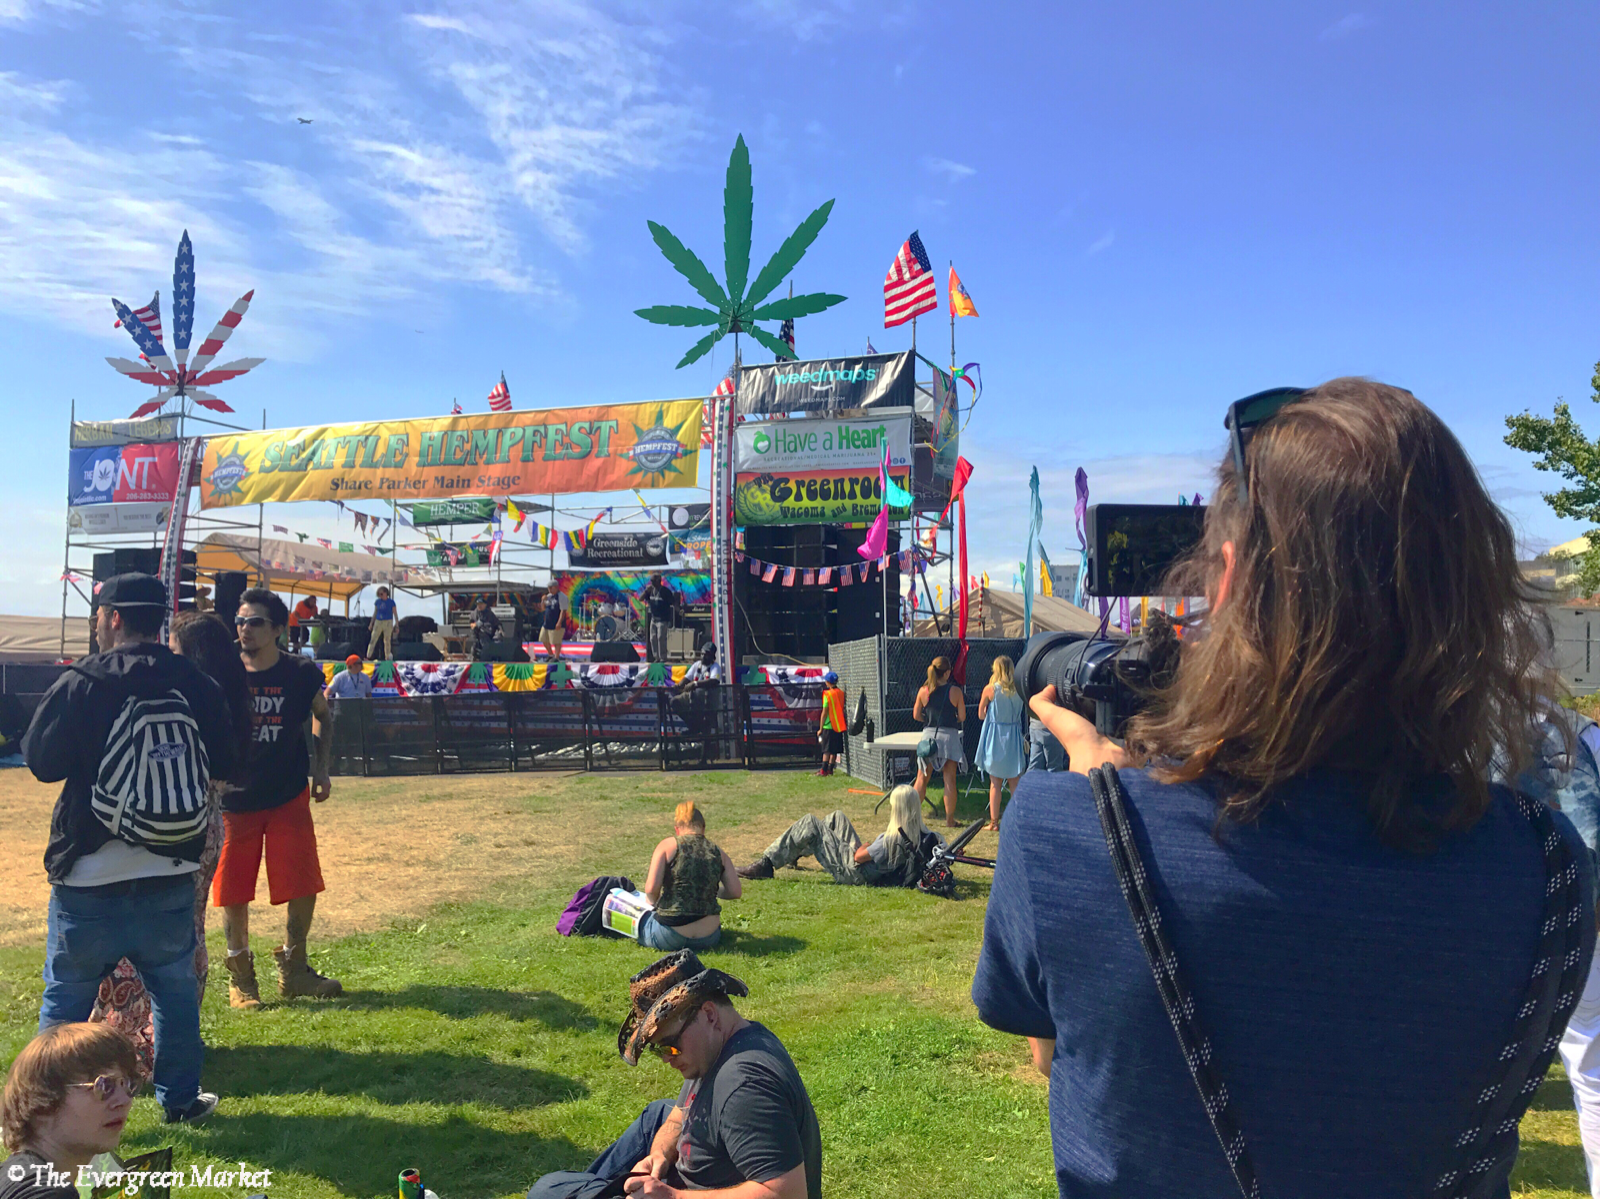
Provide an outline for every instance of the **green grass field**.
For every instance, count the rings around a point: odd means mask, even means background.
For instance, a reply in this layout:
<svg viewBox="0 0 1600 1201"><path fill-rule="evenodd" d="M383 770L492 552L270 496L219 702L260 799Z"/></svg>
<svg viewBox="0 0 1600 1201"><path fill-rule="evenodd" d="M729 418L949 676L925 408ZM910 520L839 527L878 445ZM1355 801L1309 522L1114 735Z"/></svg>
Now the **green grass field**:
<svg viewBox="0 0 1600 1201"><path fill-rule="evenodd" d="M204 1084L224 1097L213 1121L198 1129L161 1127L153 1100L140 1099L123 1141L123 1153L174 1143L178 1165L214 1163L272 1169L270 1196L394 1196L398 1171L414 1166L441 1197L519 1195L545 1170L581 1167L650 1100L676 1092L678 1075L653 1059L631 1069L616 1054L616 1031L626 1010L627 978L656 956L628 942L557 937L553 923L573 889L596 873L643 875L650 846L669 828L671 805L692 796L709 812L711 834L741 863L800 812L845 808L863 831L873 828L872 797L846 793L850 781L780 773L471 777L478 800L523 811L528 830L576 847L552 865L497 881L487 895L409 914L403 874L389 882L396 916L387 927L313 945L315 965L346 985L343 1000L269 1005L254 1014L229 1010L218 921L210 938L214 967L202 1017L208 1053ZM1053 1196L1046 1091L1020 1042L979 1024L968 997L988 889L987 872L963 868L960 897L945 902L911 892L838 888L816 870L747 885L745 898L725 906L725 941L705 959L747 981L752 992L740 1009L778 1032L800 1067L822 1123L825 1190L835 1196ZM1522 1195L1583 1195L1583 1166L1568 1086L1551 1079L1526 1122L1516 1185ZM41 987L39 946L0 948L0 1056L8 1061L33 1033ZM475 837L460 778L336 782L339 805L461 804L461 841ZM253 930L259 965L281 935L281 913L258 904ZM37 863L0 862L6 871L38 870Z"/></svg>

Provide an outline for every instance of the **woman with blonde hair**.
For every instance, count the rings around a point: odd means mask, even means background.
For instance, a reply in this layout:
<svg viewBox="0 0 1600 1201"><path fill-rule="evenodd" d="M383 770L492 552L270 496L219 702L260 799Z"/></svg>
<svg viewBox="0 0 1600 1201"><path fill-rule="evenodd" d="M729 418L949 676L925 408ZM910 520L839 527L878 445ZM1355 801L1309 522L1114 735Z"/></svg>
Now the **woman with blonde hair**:
<svg viewBox="0 0 1600 1201"><path fill-rule="evenodd" d="M942 776L946 826L955 827L958 770L967 766L962 735L966 711L962 690L951 682L953 668L949 659L941 655L932 660L927 670L927 682L916 695L912 719L924 722L923 742L932 744L931 754L919 756L919 768L915 786L920 800L925 800L929 783L936 774Z"/></svg>
<svg viewBox="0 0 1600 1201"><path fill-rule="evenodd" d="M944 840L927 828L922 816L922 800L914 786L900 784L889 795L890 818L883 834L864 846L848 815L838 809L823 820L809 813L791 825L753 864L737 872L746 879L771 879L777 867L793 867L801 857L812 855L839 885L914 886L920 873L919 867Z"/></svg>
<svg viewBox="0 0 1600 1201"><path fill-rule="evenodd" d="M665 951L710 949L721 941L720 899L737 899L743 891L735 866L723 850L705 837L705 818L692 800L679 803L674 812L674 834L658 843L653 853L643 892L655 908L641 917L636 940L642 945Z"/></svg>
<svg viewBox="0 0 1600 1201"><path fill-rule="evenodd" d="M1023 702L1015 683L1013 661L1003 654L994 659L990 680L980 696L978 714L983 723L976 755L976 766L989 776L990 831L999 831L1002 782L1014 794L1027 761L1023 742Z"/></svg>

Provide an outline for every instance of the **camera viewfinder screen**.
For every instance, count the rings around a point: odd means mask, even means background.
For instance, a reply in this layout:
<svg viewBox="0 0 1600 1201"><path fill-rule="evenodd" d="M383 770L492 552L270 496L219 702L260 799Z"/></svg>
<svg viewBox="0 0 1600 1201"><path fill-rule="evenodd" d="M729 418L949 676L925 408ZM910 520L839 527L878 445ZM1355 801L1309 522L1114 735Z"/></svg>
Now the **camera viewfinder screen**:
<svg viewBox="0 0 1600 1201"><path fill-rule="evenodd" d="M1092 506L1088 512L1093 561L1087 589L1094 595L1108 597L1158 595L1162 580L1173 563L1193 548L1201 538L1206 506L1125 505L1107 504Z"/></svg>

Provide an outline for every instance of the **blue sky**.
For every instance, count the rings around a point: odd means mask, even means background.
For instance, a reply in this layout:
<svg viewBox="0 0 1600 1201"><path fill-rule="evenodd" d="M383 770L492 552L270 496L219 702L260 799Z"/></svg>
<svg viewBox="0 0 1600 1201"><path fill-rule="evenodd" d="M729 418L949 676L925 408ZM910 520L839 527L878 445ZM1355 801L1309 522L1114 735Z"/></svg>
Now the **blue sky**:
<svg viewBox="0 0 1600 1201"><path fill-rule="evenodd" d="M257 298L228 351L269 358L255 373L218 389L244 416L276 426L447 412L452 396L476 411L502 369L520 408L702 394L726 370L727 352L674 372L692 336L640 322L633 308L695 299L650 243L644 220L658 219L719 264L722 172L735 134L744 133L755 165L757 262L817 203L835 197L833 218L794 276L796 291L839 291L849 301L798 325L801 355L907 347L910 329L882 330L881 277L913 227L940 269L953 258L983 317L958 323L958 359L981 361L988 390L969 427L973 564L1008 582L1025 536L1027 469L1040 467L1052 557L1069 559L1072 470L1086 466L1094 500L1165 501L1209 487L1227 401L1270 385L1364 373L1411 388L1453 426L1533 550L1582 532L1550 514L1538 495L1554 482L1501 442L1505 414L1567 398L1592 429L1588 381L1600 353L1594 196L1600 194L1592 71L1600 9L1576 5L1323 4L967 5L829 0L697 4L126 4L0 0L0 331L9 458L0 479L9 553L0 558L0 611L58 610L68 403L90 417L124 417L149 391L114 374L102 358L132 353L107 300L169 300L172 250L185 227L195 241L202 331L247 287ZM267 519L350 539L322 504ZM922 322L918 345L948 355L948 324Z"/></svg>

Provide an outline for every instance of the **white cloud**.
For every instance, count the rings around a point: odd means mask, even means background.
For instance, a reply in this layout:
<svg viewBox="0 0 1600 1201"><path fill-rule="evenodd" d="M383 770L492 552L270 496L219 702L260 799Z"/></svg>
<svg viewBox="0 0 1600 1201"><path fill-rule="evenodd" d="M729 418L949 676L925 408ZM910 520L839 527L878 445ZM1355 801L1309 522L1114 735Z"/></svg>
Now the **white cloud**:
<svg viewBox="0 0 1600 1201"><path fill-rule="evenodd" d="M1358 12L1351 12L1318 33L1318 39L1324 41L1340 40L1374 24L1372 18Z"/></svg>
<svg viewBox="0 0 1600 1201"><path fill-rule="evenodd" d="M260 12L236 20L227 8L193 14L204 20L153 23L129 14L127 47L177 67L181 84L205 88L208 107L162 111L159 90L146 125L98 134L93 80L70 84L0 74L0 310L110 335L106 296L140 294L167 279L178 232L189 227L200 257L200 289L216 288L224 306L248 286L261 288L263 353L314 355L327 317L363 315L387 300L453 281L565 306L559 272L567 256L582 254L596 188L634 186L696 132L696 111L662 86L659 35L563 0L533 0L515 7L471 4L398 18L384 31L352 20L347 27L274 27Z"/></svg>
<svg viewBox="0 0 1600 1201"><path fill-rule="evenodd" d="M962 180L976 174L976 169L968 165L944 158L928 156L924 160L925 168L937 174L944 174L953 182Z"/></svg>
<svg viewBox="0 0 1600 1201"><path fill-rule="evenodd" d="M1085 256L1094 256L1106 250L1114 243L1116 235L1114 230L1109 230L1089 245L1085 250Z"/></svg>
<svg viewBox="0 0 1600 1201"><path fill-rule="evenodd" d="M58 108L71 86L65 81L30 80L16 72L0 71L0 111L26 109L54 110Z"/></svg>
<svg viewBox="0 0 1600 1201"><path fill-rule="evenodd" d="M0 25L22 25L48 11L73 10L83 10L90 6L77 0L0 0Z"/></svg>

